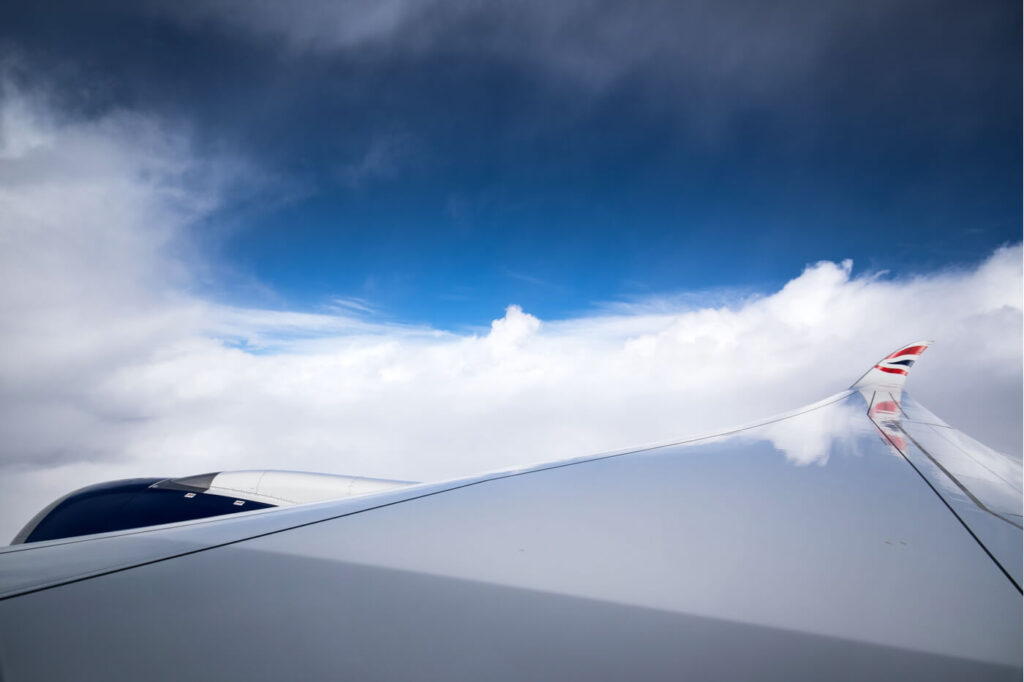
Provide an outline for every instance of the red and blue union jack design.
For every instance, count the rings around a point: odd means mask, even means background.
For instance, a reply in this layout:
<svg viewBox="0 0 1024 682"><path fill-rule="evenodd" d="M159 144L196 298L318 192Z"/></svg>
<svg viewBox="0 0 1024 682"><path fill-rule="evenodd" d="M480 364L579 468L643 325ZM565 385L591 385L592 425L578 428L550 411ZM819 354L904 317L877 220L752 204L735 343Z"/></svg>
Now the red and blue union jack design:
<svg viewBox="0 0 1024 682"><path fill-rule="evenodd" d="M888 373L906 376L919 355L921 355L928 346L923 344L917 344L905 347L891 354L875 365L875 369Z"/></svg>

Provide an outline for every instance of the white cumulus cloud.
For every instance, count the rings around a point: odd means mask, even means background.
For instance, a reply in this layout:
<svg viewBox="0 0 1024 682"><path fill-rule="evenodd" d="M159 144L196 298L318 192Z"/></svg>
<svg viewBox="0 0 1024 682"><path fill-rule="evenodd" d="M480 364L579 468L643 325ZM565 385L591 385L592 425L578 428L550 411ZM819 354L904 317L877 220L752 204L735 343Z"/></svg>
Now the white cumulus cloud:
<svg viewBox="0 0 1024 682"><path fill-rule="evenodd" d="M0 106L0 541L7 540L40 508L73 488L104 480L135 476L174 476L237 468L280 468L428 480L683 437L797 408L848 387L872 362L907 341L936 339L910 378L908 390L946 420L988 444L1021 456L1022 251L1019 245L1001 248L975 267L897 279L853 276L850 262L812 264L777 291L723 301L694 295L611 306L570 320L542 320L513 304L477 334L378 322L372 302L340 303L322 314L225 307L195 294L197 278L209 275L187 239L189 225L211 213L242 166L197 156L185 137L144 116L120 112L86 122L56 122L38 100L8 89Z"/></svg>

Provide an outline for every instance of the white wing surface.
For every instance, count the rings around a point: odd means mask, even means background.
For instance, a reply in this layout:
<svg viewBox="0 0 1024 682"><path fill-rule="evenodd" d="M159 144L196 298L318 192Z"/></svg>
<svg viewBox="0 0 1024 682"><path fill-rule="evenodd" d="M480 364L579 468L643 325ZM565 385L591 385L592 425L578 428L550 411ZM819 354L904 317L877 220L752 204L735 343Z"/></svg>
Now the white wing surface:
<svg viewBox="0 0 1024 682"><path fill-rule="evenodd" d="M0 658L4 682L47 679L353 679L357 680L716 679L1021 679L1021 602L1019 570L1003 552L1015 540L1020 557L1020 489L1010 464L942 423L890 386L861 381L851 389L805 409L724 433L668 444L441 483L421 484L345 499L164 526L17 546L0 552ZM994 482L1017 483L1015 497Z"/></svg>

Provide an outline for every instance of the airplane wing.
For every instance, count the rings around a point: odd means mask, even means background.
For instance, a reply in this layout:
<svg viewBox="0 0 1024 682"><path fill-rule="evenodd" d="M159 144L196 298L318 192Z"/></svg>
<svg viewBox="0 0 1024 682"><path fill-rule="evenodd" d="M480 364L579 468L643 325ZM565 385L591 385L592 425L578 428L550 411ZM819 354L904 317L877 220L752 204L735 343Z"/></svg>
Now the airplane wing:
<svg viewBox="0 0 1024 682"><path fill-rule="evenodd" d="M445 482L405 485L337 500L292 505L159 526L14 545L0 551L0 676L4 681L74 679L620 680L625 679L1021 679L1021 485L1019 464L980 445L932 415L903 392L904 371L925 349L914 343L887 357L849 389L809 407L741 428L669 443Z"/></svg>

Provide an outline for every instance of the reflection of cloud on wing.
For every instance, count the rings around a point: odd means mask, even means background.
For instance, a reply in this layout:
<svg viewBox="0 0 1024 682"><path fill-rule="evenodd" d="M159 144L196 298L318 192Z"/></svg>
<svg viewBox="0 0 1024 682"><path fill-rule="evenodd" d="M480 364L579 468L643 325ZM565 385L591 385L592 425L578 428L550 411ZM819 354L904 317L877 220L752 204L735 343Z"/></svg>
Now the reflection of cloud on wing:
<svg viewBox="0 0 1024 682"><path fill-rule="evenodd" d="M853 441L851 434L869 433L872 429L862 410L854 401L843 401L804 413L792 418L772 423L760 428L756 432L759 437L771 442L774 447L783 453L788 461L801 466L813 464L826 465L830 456L839 447L848 448Z"/></svg>
<svg viewBox="0 0 1024 682"><path fill-rule="evenodd" d="M1020 461L999 452L948 426L910 399L905 401L910 404L909 416L891 411L892 401L880 401L876 399L869 413L876 424L895 446L904 452L912 461L916 461L945 494L965 504L975 504L981 508L1003 516L1019 527L1021 516L1022 469Z"/></svg>
<svg viewBox="0 0 1024 682"><path fill-rule="evenodd" d="M878 428L883 441L889 446L893 454L897 456L906 448L906 440L900 426L900 421L902 413L898 398L892 394L876 394L872 397L861 392L865 399L870 405L868 412L869 416Z"/></svg>

